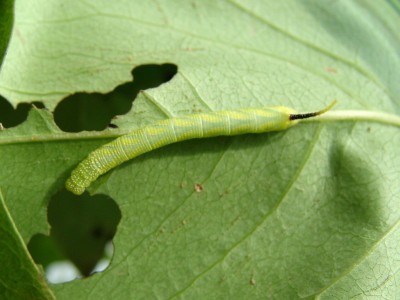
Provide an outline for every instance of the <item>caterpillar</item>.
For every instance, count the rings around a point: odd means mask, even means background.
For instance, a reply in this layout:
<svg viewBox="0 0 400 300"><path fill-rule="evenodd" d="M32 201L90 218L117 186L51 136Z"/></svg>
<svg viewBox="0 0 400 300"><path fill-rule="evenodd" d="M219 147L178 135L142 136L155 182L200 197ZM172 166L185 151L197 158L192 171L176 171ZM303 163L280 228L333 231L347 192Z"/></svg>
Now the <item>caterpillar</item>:
<svg viewBox="0 0 400 300"><path fill-rule="evenodd" d="M201 113L167 119L140 128L120 137L90 153L72 172L65 185L68 190L78 195L82 194L87 187L101 175L126 161L134 158L142 154L169 144L191 139L219 136L226 136L284 130L296 124L301 120L317 116L329 110L336 104L335 100L329 106L319 111L308 113L298 113L290 108L279 106L274 107L252 108L206 113Z"/></svg>

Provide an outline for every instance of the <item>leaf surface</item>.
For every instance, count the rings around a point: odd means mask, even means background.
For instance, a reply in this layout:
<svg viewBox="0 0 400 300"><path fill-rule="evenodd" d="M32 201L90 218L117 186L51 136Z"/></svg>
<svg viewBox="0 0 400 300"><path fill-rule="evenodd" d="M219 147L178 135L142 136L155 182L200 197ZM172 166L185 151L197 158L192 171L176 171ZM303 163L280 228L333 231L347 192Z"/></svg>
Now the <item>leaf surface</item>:
<svg viewBox="0 0 400 300"><path fill-rule="evenodd" d="M0 263L2 267L0 273L0 297L3 299L56 299L47 285L39 270L31 258L20 236L17 228L7 208L0 189L0 249L1 247Z"/></svg>
<svg viewBox="0 0 400 300"><path fill-rule="evenodd" d="M91 192L109 194L121 208L122 216L114 241L115 254L109 269L86 279L52 287L58 299L224 298L251 299L343 298L371 296L388 297L398 294L398 256L400 204L400 133L398 127L355 121L341 123L301 124L285 132L194 140L171 145L143 155L117 168L92 186ZM16 128L0 132L1 186L10 210L25 242L36 232L47 233L46 209L49 199L61 189L72 168L92 150L116 136L160 119L202 111L281 105L303 111L318 110L337 98L339 109L361 109L399 114L400 24L398 1L354 1L323 2L319 1L174 1L66 2L54 1L18 1L16 9L16 26L9 52L0 75L0 91L14 106L21 101L42 100L51 111L63 97L78 91L110 92L115 86L130 80L132 67L149 63L175 63L179 71L171 81L157 88L142 92L135 101L132 110L114 122L120 127L102 132L63 133L54 125L50 111L33 110L27 122Z"/></svg>

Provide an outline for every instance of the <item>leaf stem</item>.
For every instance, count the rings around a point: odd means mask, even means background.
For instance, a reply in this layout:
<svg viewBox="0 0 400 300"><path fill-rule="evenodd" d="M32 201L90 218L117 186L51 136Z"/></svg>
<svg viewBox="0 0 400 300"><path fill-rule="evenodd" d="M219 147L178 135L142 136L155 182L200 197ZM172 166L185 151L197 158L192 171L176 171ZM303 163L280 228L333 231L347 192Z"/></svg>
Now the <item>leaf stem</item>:
<svg viewBox="0 0 400 300"><path fill-rule="evenodd" d="M356 122L358 121L373 122L391 125L393 126L400 127L400 116L393 114L382 112L369 111L355 110L338 110L336 111L330 111L316 117L302 120L304 122L327 122L346 121L350 121Z"/></svg>

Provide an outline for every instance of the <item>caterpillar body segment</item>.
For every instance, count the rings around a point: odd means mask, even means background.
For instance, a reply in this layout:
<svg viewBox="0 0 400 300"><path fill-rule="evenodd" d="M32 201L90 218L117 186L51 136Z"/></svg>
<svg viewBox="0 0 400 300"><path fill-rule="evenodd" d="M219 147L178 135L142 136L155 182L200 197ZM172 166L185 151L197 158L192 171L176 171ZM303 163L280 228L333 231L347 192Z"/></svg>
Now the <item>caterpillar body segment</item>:
<svg viewBox="0 0 400 300"><path fill-rule="evenodd" d="M236 135L251 133L257 133L284 130L296 124L299 120L316 116L330 109L336 103L334 102L324 110L312 113L298 114L292 109L284 107L272 107L239 109L237 110L195 114L163 120L143 127L123 136L122 136L90 153L72 172L70 177L66 182L66 188L77 195L82 194L89 185L101 175L124 162L145 153L169 144L189 139Z"/></svg>

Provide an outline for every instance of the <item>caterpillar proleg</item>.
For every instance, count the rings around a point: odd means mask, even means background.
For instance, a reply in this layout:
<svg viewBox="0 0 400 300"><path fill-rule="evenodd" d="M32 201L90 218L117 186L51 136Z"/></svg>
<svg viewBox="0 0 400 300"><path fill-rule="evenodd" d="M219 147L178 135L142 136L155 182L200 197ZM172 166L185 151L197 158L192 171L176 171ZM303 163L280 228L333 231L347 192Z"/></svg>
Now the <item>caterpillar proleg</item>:
<svg viewBox="0 0 400 300"><path fill-rule="evenodd" d="M303 119L314 117L324 113L333 107L335 100L329 106L322 110L315 112L300 114L289 108L280 106L274 107L252 108L206 113L201 113L167 119L140 128L120 137L90 153L72 172L70 177L66 182L66 188L75 194L79 195L83 193L86 188L101 175L124 162L145 153L169 144L191 139L219 136L226 136L284 130L296 124Z"/></svg>

